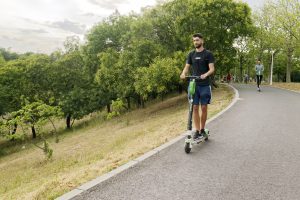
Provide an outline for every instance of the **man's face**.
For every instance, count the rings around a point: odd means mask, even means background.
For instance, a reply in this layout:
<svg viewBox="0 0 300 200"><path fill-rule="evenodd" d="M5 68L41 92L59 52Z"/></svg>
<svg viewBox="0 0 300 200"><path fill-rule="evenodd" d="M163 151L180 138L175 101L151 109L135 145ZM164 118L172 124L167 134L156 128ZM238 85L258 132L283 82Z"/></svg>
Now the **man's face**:
<svg viewBox="0 0 300 200"><path fill-rule="evenodd" d="M193 43L195 47L196 48L200 48L203 44L203 39L198 37L193 37Z"/></svg>
<svg viewBox="0 0 300 200"><path fill-rule="evenodd" d="M262 62L258 61L257 60L257 64L260 64Z"/></svg>

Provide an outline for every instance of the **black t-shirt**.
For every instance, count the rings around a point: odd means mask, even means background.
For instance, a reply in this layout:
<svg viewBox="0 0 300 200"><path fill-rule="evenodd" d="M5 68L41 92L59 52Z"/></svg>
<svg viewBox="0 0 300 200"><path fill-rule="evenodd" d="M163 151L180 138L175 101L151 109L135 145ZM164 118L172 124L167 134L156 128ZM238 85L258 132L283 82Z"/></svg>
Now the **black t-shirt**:
<svg viewBox="0 0 300 200"><path fill-rule="evenodd" d="M209 64L215 62L213 54L209 51L205 49L201 52L193 51L191 51L188 55L186 63L191 65L192 67L191 74L194 76L199 76L209 71ZM210 85L210 77L205 78L207 79L201 80L197 80L197 85Z"/></svg>

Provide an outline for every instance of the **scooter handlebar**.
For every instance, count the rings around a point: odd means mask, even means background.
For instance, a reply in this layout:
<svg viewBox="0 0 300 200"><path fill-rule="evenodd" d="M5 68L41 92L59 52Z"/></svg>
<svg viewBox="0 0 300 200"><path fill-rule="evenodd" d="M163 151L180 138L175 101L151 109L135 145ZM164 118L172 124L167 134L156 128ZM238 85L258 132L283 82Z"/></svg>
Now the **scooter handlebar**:
<svg viewBox="0 0 300 200"><path fill-rule="evenodd" d="M188 80L194 80L192 79L197 80L202 80L200 76L186 76L184 77Z"/></svg>

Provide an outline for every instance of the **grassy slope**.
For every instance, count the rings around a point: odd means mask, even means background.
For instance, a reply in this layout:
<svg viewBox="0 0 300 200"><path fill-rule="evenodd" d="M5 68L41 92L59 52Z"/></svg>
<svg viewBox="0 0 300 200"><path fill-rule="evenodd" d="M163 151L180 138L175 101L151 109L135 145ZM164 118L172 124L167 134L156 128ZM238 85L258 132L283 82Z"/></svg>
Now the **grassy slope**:
<svg viewBox="0 0 300 200"><path fill-rule="evenodd" d="M273 87L277 87L279 88L292 90L300 92L300 83L279 83L273 82L273 86L272 84Z"/></svg>
<svg viewBox="0 0 300 200"><path fill-rule="evenodd" d="M186 95L184 94L149 106L145 109L136 110L109 121L101 122L94 120L87 126L83 126L71 132L62 134L60 143L51 142L54 152L52 161L45 161L44 156L39 149L35 148L29 144L21 151L5 156L0 157L0 199L52 199L70 190L127 162L179 135L185 131L187 118L187 102ZM222 86L213 92L213 100L212 104L209 108L209 118L224 108L230 103L234 93L226 86ZM92 118L97 119L97 115Z"/></svg>

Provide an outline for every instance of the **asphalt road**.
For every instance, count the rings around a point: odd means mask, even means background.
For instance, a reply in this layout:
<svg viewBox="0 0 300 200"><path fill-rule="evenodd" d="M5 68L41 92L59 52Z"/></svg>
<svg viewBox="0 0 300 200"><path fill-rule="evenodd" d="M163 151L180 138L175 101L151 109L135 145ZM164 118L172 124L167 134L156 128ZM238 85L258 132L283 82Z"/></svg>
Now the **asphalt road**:
<svg viewBox="0 0 300 200"><path fill-rule="evenodd" d="M168 200L197 199L209 200L218 199L226 200L257 199L263 200L270 199L274 200L279 199L295 200L300 198L300 94L264 86L261 93L257 92L255 86L245 85L235 85L240 94L240 99L232 108L208 125L211 132L210 141L195 146L189 155L184 152L184 141L182 140L144 161L108 180L82 193L73 199L80 200L94 199L121 200L143 200L164 199Z"/></svg>

